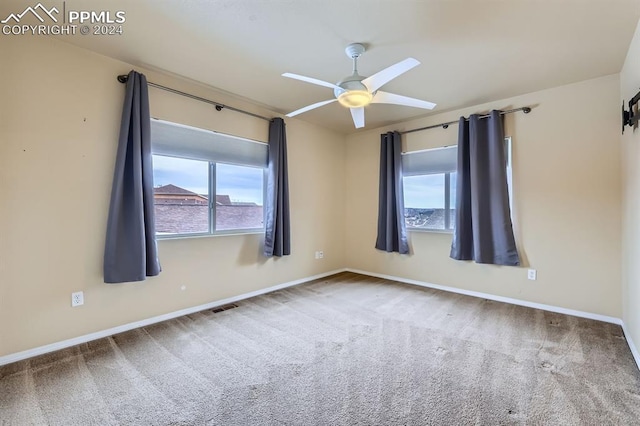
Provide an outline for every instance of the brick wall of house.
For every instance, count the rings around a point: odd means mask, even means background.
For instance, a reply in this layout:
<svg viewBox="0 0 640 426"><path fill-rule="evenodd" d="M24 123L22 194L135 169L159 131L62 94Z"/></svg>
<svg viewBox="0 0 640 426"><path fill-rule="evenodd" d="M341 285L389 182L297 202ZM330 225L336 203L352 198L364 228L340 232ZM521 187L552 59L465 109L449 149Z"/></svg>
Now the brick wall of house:
<svg viewBox="0 0 640 426"><path fill-rule="evenodd" d="M216 207L216 230L223 230L249 228L259 228L263 226L263 207L255 205L224 205Z"/></svg>
<svg viewBox="0 0 640 426"><path fill-rule="evenodd" d="M156 233L161 234L188 233L197 233L208 232L208 225L209 209L207 205L156 203L155 208L155 215ZM248 228L258 228L263 226L263 207L254 205L224 206L219 204L216 208L216 230L228 230Z"/></svg>

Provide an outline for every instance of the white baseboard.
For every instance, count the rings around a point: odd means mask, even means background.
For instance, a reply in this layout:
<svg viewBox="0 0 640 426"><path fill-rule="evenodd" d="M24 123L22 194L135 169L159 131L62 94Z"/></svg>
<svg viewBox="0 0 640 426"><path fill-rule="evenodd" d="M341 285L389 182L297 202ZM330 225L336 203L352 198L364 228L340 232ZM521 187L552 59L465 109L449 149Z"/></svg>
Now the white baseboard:
<svg viewBox="0 0 640 426"><path fill-rule="evenodd" d="M624 323L625 322L622 322L622 326L624 334L632 354L637 365L640 370L640 353L639 353L637 348L638 348L633 341Z"/></svg>
<svg viewBox="0 0 640 426"><path fill-rule="evenodd" d="M186 315L213 308L257 296L318 279L346 271L346 269L339 269L328 272L280 284L266 288L197 306L192 307L119 326L54 343L0 357L0 366L63 349L116 334Z"/></svg>

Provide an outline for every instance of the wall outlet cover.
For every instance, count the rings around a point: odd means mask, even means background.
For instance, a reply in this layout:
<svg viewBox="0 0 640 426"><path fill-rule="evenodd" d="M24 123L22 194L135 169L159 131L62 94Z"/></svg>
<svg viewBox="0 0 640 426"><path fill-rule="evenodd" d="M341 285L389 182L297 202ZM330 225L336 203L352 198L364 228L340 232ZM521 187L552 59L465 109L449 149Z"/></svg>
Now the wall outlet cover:
<svg viewBox="0 0 640 426"><path fill-rule="evenodd" d="M71 298L71 306L74 307L80 306L84 304L84 298L83 293L81 290L80 292L76 292L72 293Z"/></svg>

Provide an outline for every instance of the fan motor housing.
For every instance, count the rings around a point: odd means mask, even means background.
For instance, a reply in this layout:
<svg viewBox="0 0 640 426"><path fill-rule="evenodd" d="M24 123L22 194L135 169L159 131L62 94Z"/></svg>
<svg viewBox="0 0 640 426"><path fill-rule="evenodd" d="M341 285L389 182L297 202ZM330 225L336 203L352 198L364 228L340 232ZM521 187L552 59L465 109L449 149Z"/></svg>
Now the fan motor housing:
<svg viewBox="0 0 640 426"><path fill-rule="evenodd" d="M342 89L334 88L334 94L336 98L341 94L347 91L357 90L360 91L368 91L368 88L361 82L365 77L356 74L347 77L336 84Z"/></svg>

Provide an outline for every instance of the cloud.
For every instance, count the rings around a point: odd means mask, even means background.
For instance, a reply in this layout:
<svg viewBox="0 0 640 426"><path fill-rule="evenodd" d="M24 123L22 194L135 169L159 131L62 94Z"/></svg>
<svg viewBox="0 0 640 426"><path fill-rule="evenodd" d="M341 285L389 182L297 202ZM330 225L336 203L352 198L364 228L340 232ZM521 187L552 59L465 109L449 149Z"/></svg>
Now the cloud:
<svg viewBox="0 0 640 426"><path fill-rule="evenodd" d="M171 184L201 194L208 194L208 162L204 161L178 158L155 155L153 157L154 181L154 186L161 186Z"/></svg>
<svg viewBox="0 0 640 426"><path fill-rule="evenodd" d="M216 166L216 190L218 194L222 194L229 195L232 201L245 202L253 202L260 205L263 205L263 184L264 170L259 168L231 165L218 163Z"/></svg>
<svg viewBox="0 0 640 426"><path fill-rule="evenodd" d="M409 176L403 178L404 203L406 208L444 208L445 196L444 188L445 180L444 174ZM452 205L455 205L455 196L456 174L452 172L450 184L452 188L450 195Z"/></svg>

